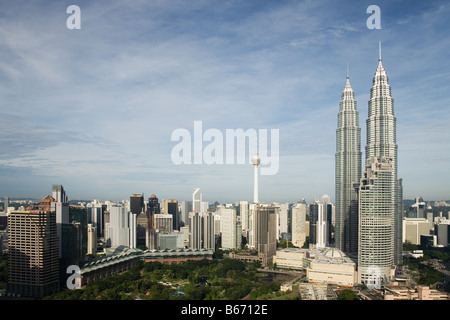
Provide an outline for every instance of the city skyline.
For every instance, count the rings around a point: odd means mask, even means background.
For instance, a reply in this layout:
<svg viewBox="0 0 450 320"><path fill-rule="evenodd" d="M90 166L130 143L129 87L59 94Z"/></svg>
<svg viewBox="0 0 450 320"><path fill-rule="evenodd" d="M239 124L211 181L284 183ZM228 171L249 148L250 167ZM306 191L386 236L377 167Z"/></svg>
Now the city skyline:
<svg viewBox="0 0 450 320"><path fill-rule="evenodd" d="M53 184L63 184L71 199L123 200L136 193L144 193L144 200L154 193L161 199L190 200L194 188L200 188L205 201L228 203L253 199L253 169L251 165L174 165L170 160L172 147L171 133L178 128L193 130L194 121L202 121L204 128L229 129L280 129L280 165L277 175L259 175L259 200L263 202L296 202L305 198L309 203L327 193L335 201L334 187L335 135L340 98L348 61L361 124L367 119L371 83L377 63L379 40L383 46L383 64L388 71L396 108L399 177L403 178L404 199L446 200L450 178L445 169L450 156L445 149L445 138L450 136L448 102L450 68L444 62L450 45L447 22L450 15L450 5L439 1L419 2L393 1L388 3L339 1L223 2L215 1L134 3L130 5L113 0L106 5L76 0L81 10L81 30L67 30L67 4L54 5L51 1L0 3L0 94L2 106L0 121L1 173L0 196L40 198L49 193ZM381 30L368 30L366 9L374 3L381 9ZM366 137L366 128L361 125L361 136Z"/></svg>

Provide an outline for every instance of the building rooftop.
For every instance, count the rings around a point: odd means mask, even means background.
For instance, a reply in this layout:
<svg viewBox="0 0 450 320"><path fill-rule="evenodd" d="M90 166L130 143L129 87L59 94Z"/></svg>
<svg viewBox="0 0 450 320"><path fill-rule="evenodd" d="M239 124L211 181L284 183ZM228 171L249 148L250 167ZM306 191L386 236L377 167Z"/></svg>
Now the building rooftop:
<svg viewBox="0 0 450 320"><path fill-rule="evenodd" d="M309 250L309 255L307 258L314 262L325 264L335 264L353 266L355 265L355 262L353 261L340 250L336 248L327 247L323 248L313 249Z"/></svg>

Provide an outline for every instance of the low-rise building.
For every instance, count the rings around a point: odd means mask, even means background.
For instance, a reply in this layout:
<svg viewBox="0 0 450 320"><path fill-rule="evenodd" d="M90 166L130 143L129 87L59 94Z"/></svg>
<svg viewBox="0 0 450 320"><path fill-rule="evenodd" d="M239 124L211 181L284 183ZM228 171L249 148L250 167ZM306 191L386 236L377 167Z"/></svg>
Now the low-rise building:
<svg viewBox="0 0 450 320"><path fill-rule="evenodd" d="M408 286L402 286L404 285L396 286L384 286L384 300L450 300L450 294L433 289L427 286L420 286L416 289Z"/></svg>
<svg viewBox="0 0 450 320"><path fill-rule="evenodd" d="M335 248L323 248L319 249L311 250L304 259L304 264L306 271L307 280L311 283L318 283L335 284L339 286L349 287L353 287L357 280L357 265L341 251Z"/></svg>
<svg viewBox="0 0 450 320"><path fill-rule="evenodd" d="M353 287L357 280L357 267L355 263L341 251L335 248L327 248L311 249L289 248L278 250L274 258L277 267L282 268L298 270L305 270L308 282L313 283L335 284L339 286Z"/></svg>
<svg viewBox="0 0 450 320"><path fill-rule="evenodd" d="M285 248L277 251L274 257L274 263L277 267L289 269L300 270L304 270L303 260L306 256L309 250L305 249L293 248Z"/></svg>

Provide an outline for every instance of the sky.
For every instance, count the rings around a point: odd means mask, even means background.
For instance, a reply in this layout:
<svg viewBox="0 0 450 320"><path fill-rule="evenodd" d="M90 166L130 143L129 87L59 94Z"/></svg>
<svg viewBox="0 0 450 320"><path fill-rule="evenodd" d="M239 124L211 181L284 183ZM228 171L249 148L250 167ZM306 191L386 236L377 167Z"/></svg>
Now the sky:
<svg viewBox="0 0 450 320"><path fill-rule="evenodd" d="M266 202L292 203L300 200L315 201L327 193L334 202L337 113L346 78L347 65L358 108L361 131L361 150L364 158L368 104L373 77L378 64L380 40L383 63L389 78L397 121L398 173L403 180L404 200L422 196L425 201L450 199L450 124L450 64L448 58L450 50L450 3L446 1L362 1L340 0L289 1L261 0L236 1L216 0L50 1L0 0L0 197L39 199L51 193L52 184L62 184L70 199L123 200L136 193L143 193L146 200L153 193L160 199L191 200L194 188L200 188L204 201L226 203L253 199L253 168L251 164L175 164L171 155L178 142L170 139L175 130L184 129L194 135L194 121L201 121L204 132L210 128L225 135L226 130L279 130L279 167L276 174L259 176L259 200ZM380 29L370 29L367 24L375 13L366 11L371 4L380 7ZM80 29L70 29L74 12L66 12L70 4L80 7Z"/></svg>

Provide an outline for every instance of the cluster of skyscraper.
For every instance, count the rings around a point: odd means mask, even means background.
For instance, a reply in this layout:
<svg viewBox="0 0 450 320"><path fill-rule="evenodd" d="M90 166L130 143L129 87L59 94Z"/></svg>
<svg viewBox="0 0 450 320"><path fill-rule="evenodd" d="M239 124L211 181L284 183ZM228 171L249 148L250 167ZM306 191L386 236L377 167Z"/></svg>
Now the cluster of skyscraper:
<svg viewBox="0 0 450 320"><path fill-rule="evenodd" d="M77 265L89 254L96 255L98 248L98 240L102 239L104 247L123 246L133 248L144 246L150 250L185 248L196 250L214 250L219 238L223 249L239 249L243 247L253 250L258 254L231 254L235 258L249 260L259 260L263 266L271 265L277 249L277 241L285 235L296 247L304 247L309 235L309 247L324 248L332 245L332 224L335 225L335 247L358 260L358 282L377 287L388 282L392 277L394 269L402 264L402 181L397 176L396 118L388 78L382 64L380 49L379 63L374 76L368 104L367 135L364 170L362 166L361 140L357 105L347 70L347 80L341 97L336 134L336 206L332 205L328 196L308 204L303 200L291 206L287 204L267 204L260 202L258 192L258 174L260 159L257 152L251 160L254 167L254 198L252 202L243 201L235 205L217 205L213 208L203 201L199 188L194 189L192 200L179 202L174 199L165 199L162 205L154 194L145 202L143 194L132 194L129 201L119 203L94 201L85 205L71 206L62 185L53 185L52 196L45 197L37 207L21 211L13 211L8 216L10 259L10 279L8 289L9 293L41 297L54 292L62 285L61 279L67 279L66 268L70 265Z"/></svg>
<svg viewBox="0 0 450 320"><path fill-rule="evenodd" d="M394 269L402 264L402 215L403 209L402 180L397 177L396 119L394 115L394 106L387 74L382 64L380 44L379 62L374 76L368 104L367 136L364 171L361 172L360 132L357 105L347 71L347 80L342 94L338 119L338 127L336 131L336 184L336 247L351 255L357 256L359 282L372 286L378 287L389 280L392 276Z"/></svg>

